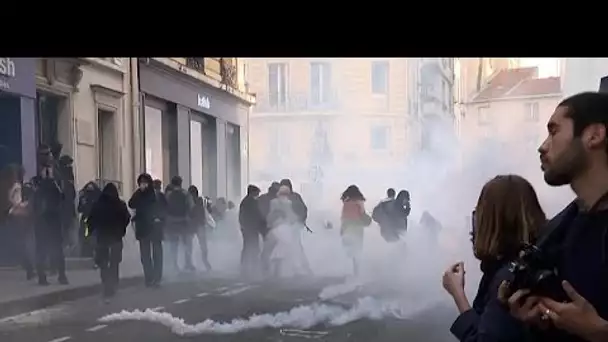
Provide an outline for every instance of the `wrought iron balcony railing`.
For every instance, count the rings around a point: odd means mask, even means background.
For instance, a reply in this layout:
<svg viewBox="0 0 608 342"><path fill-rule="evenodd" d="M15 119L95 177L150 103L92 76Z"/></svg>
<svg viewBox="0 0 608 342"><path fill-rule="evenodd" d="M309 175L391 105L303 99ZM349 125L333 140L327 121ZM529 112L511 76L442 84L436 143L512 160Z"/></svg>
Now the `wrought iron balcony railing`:
<svg viewBox="0 0 608 342"><path fill-rule="evenodd" d="M291 112L314 111L324 111L337 110L341 108L341 102L335 89L327 92L301 93L287 93L283 92L265 93L257 93L257 104L254 108L254 111L260 113L282 113Z"/></svg>
<svg viewBox="0 0 608 342"><path fill-rule="evenodd" d="M189 57L187 58L186 59L186 66L191 69L195 70L203 74L205 74L205 64L204 57Z"/></svg>

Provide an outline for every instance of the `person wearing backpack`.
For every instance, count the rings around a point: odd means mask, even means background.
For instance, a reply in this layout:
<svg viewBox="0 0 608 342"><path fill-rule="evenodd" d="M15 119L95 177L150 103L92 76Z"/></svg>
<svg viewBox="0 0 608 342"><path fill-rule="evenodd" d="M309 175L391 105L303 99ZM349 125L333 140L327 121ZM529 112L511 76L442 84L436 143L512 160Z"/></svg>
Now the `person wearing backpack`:
<svg viewBox="0 0 608 342"><path fill-rule="evenodd" d="M185 269L189 271L195 271L192 258L193 240L195 233L190 222L191 212L194 207L194 202L192 197L182 186L182 177L176 176L172 178L171 183L167 188L165 192L166 200L166 222L165 231L167 243L169 265L176 271L180 270L178 263L178 257L180 245L183 246L185 254Z"/></svg>

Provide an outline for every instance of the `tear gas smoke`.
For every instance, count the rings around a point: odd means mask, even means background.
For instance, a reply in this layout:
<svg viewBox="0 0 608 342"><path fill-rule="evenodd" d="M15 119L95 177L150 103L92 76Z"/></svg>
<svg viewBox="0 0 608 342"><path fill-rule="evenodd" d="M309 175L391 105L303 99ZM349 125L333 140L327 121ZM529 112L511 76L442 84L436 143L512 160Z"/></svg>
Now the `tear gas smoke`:
<svg viewBox="0 0 608 342"><path fill-rule="evenodd" d="M148 320L167 325L177 334L226 333L261 327L295 327L306 328L322 323L341 324L364 317L403 316L401 309L415 307L422 309L436 305L435 300L451 306L449 297L441 288L441 275L450 263L465 260L467 292L472 295L476 288L479 275L479 264L473 257L469 234L471 212L475 206L481 188L486 181L498 174L505 173L521 174L532 183L548 216L552 215L573 197L568 189L549 188L543 181L536 149L541 142L522 148L522 136L515 130L509 134L484 139L465 146L459 143L454 122L463 118L450 116L433 123L416 118L407 132L413 134L419 128L424 131L427 148L423 150L415 147L409 148L408 161L398 157L392 164L374 168L369 166L375 161L363 160L335 163L329 158L314 157L315 168L322 170L323 177L312 181L284 165L289 163L289 158L280 158L264 166L264 177L251 181L264 190L273 181L291 177L296 191L300 192L309 208L308 224L315 233L302 232L302 242L315 277L346 276L344 283L324 288L318 296L324 300L355 293L361 298L351 309L327 304L316 304L296 307L288 312L258 315L225 323L208 320L192 326L166 313L146 312L125 312L104 317L106 321L128 319ZM387 243L380 235L378 226L374 223L365 229L360 274L356 277L352 276L352 264L344 250L340 234L340 194L349 184L356 184L367 198L366 209L370 214L375 205L383 198L388 187L410 190L412 210L409 219L408 230L397 243ZM235 226L233 238L209 237L209 258L216 269L231 275L238 274L240 251L242 241ZM312 139L319 142L324 137L333 144L357 146L361 138L354 134L347 138L335 131L344 128L347 122L339 119L349 117L344 113L333 120L319 119L322 132ZM301 130L311 118L296 115L289 117L283 116L274 123L279 131ZM441 222L443 228L436 237L424 226L418 223L423 211L428 211ZM551 113L542 113L539 124L543 124ZM325 229L323 224L329 220L333 223L333 229ZM386 302L407 303L403 306L387 306ZM407 144L416 144L415 138L407 137ZM339 137L350 141L332 141L333 137ZM397 122L405 127L405 118L400 118ZM341 156L333 159L344 161L350 158ZM252 119L251 130L255 132L256 124ZM398 78L402 75L389 75Z"/></svg>
<svg viewBox="0 0 608 342"><path fill-rule="evenodd" d="M282 115L276 122L268 123L270 116L263 116L258 126L253 116L251 120L251 132L265 125L271 125L284 136L280 145L303 144L308 142L290 139L305 128L315 126L311 141L311 163L321 176L317 179L289 164L289 158L280 158L265 165L252 165L252 169L263 169L258 179L253 176L252 182L264 189L274 180L291 177L296 191L300 192L309 207L309 224L314 234L303 233L303 243L315 276L349 276L342 285L344 289L360 286L392 294L397 298L411 298L414 294L425 298L442 297L448 305L450 300L441 287L441 275L450 263L465 261L467 272L467 291L476 290L480 264L473 258L470 237L470 214L475 207L482 185L497 174L506 173L520 174L532 183L548 216L553 215L573 197L567 188L550 188L545 183L540 172L537 148L544 138L540 136L537 142L526 145L518 126L506 134L486 137L465 146L460 143L456 126L464 118L459 115L432 120L421 118L395 118L393 131L409 125L405 143L413 145L408 151L408 162L397 156L392 164L374 168L375 161L345 156L336 156L331 146L359 146L363 138L355 134L339 134L338 130L347 129L349 113L339 113L333 116ZM352 277L352 263L345 254L340 235L340 194L350 184L356 184L366 197L366 210L370 213L375 205L383 198L388 187L410 190L412 208L407 232L399 243L388 243L383 240L375 223L365 229L361 271L359 277ZM418 222L423 211L428 211L442 223L443 229L436 238ZM425 149L415 147L417 134L424 135ZM347 92L340 92L340 101L358 103L355 98L349 100ZM541 113L538 125L543 126L551 113ZM328 220L333 223L334 229L323 229L323 223ZM332 59L333 64L349 63L342 59ZM319 147L319 141L326 141L328 147ZM340 288L325 289L325 294ZM281 146L282 150L289 151L289 146ZM389 78L402 76L390 74ZM319 121L311 126L310 121Z"/></svg>
<svg viewBox="0 0 608 342"><path fill-rule="evenodd" d="M392 301L382 302L370 297L366 297L358 300L352 308L347 309L339 305L333 305L320 303L298 306L288 311L271 314L257 314L243 319L239 318L228 322L219 322L208 319L202 322L194 324L187 324L183 319L173 316L169 313L153 311L149 309L142 311L124 311L102 317L98 320L104 323L117 321L132 320L144 321L156 323L166 326L174 333L181 336L187 336L203 334L230 334L252 329L290 327L306 329L322 324L335 325L343 325L364 318L378 320L388 317L403 319L413 316L421 308L416 308Z"/></svg>

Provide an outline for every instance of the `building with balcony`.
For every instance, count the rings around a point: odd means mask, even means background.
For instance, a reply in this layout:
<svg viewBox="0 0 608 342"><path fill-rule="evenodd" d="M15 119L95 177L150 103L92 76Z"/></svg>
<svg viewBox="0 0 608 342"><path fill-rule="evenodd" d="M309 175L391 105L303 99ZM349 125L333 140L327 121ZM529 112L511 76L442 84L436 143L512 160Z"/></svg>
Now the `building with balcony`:
<svg viewBox="0 0 608 342"><path fill-rule="evenodd" d="M454 97L454 85L455 81L454 64L454 58L416 58L410 60L410 124L416 134L412 134L412 144L418 147L418 152L426 154L445 152L445 146L453 144L445 141L452 140L455 132Z"/></svg>
<svg viewBox="0 0 608 342"><path fill-rule="evenodd" d="M167 184L173 176L180 175L184 180L184 185L196 185L201 193L212 198L225 197L234 201L240 200L247 180L247 120L250 107L255 101L255 97L246 92L243 78L237 58L205 58L201 57L187 58L139 58L139 82L143 123L140 133L144 140L141 162L148 173Z"/></svg>
<svg viewBox="0 0 608 342"><path fill-rule="evenodd" d="M537 78L538 72L536 67L525 68L505 69L495 74L465 105L463 113L462 136L463 156L465 163L478 165L480 160L492 161L494 167L500 168L500 165L511 166L518 165L517 171L536 178L540 175L538 171L538 148L546 136L546 123L563 97L559 77ZM484 180L490 175L479 175Z"/></svg>
<svg viewBox="0 0 608 342"><path fill-rule="evenodd" d="M257 95L257 103L250 118L250 157L251 181L265 188L271 181L291 177L297 190L310 199L321 195L334 201L348 184L358 184L365 191L379 190L379 197L387 186L397 186L389 183L403 169L409 152L408 137L408 63L406 59L366 58L341 59L307 58L290 59L282 58L246 59L246 73L250 88Z"/></svg>

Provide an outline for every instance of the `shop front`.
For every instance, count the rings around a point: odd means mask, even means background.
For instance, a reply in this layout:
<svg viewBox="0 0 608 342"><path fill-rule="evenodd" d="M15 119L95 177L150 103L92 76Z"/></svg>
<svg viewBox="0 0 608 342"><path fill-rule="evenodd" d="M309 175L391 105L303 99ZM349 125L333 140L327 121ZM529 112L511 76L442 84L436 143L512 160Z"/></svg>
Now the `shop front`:
<svg viewBox="0 0 608 342"><path fill-rule="evenodd" d="M145 150L143 154L146 171L166 184L175 175L182 176L185 185L196 185L201 193L212 198L224 197L237 202L242 194L241 173L242 139L241 127L245 125L249 104L235 96L173 69L160 64L152 59L141 59L139 66L140 90L143 95L143 111Z"/></svg>
<svg viewBox="0 0 608 342"><path fill-rule="evenodd" d="M2 118L2 125L0 125L0 162L2 166L12 163L22 164L26 170L26 177L34 176L36 169L36 136L35 113L36 94L35 73L35 58L20 58L0 57L0 114Z"/></svg>
<svg viewBox="0 0 608 342"><path fill-rule="evenodd" d="M35 59L23 58L0 57L0 114L2 122L0 126L0 168L4 168L10 164L16 164L23 165L26 171L26 180L36 173L36 149L35 102L36 96L35 73ZM0 230L0 266L12 266L19 264L19 235L15 226L1 225ZM8 193L8 189L2 189L3 192Z"/></svg>

